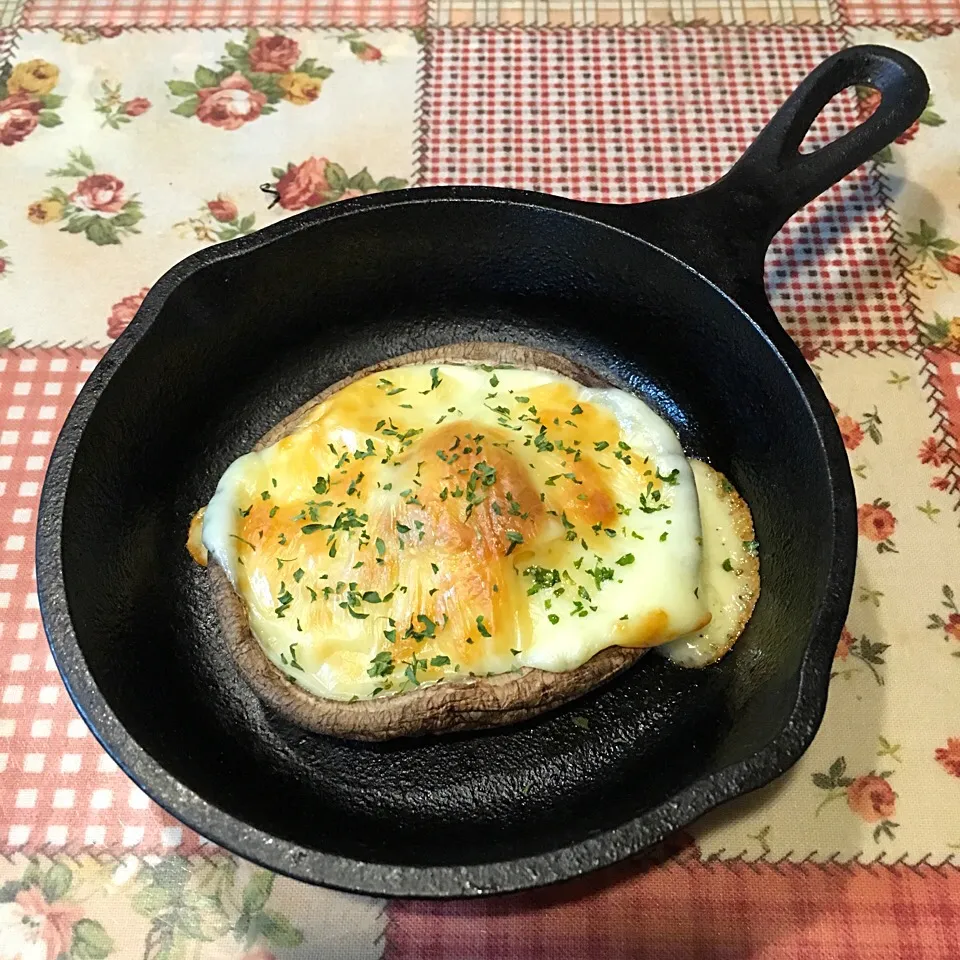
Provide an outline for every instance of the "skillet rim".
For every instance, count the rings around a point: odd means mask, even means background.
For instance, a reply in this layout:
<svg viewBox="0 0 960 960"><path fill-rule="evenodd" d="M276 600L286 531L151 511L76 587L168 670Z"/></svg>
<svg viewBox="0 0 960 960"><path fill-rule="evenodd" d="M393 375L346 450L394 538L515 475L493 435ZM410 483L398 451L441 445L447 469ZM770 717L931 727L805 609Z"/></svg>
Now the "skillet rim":
<svg viewBox="0 0 960 960"><path fill-rule="evenodd" d="M106 353L82 387L57 438L44 481L38 513L36 567L40 611L51 652L71 700L99 743L130 779L162 807L193 830L239 856L300 881L376 896L442 898L507 893L567 880L643 852L721 804L767 784L790 768L808 748L820 725L826 706L830 667L852 594L857 542L855 492L842 439L826 397L792 339L781 329L768 305L763 323L692 266L645 238L603 219L603 211L616 207L514 189L486 187L435 187L411 189L350 199L301 213L247 236L206 248L177 263L153 285L133 321ZM387 207L464 201L501 203L561 213L622 234L675 261L730 302L779 357L810 412L827 462L833 516L832 543L825 594L810 624L794 701L779 734L750 756L695 779L662 803L612 828L563 847L520 858L453 866L430 866L378 863L330 854L276 837L215 806L177 780L126 731L89 671L72 622L65 584L61 540L65 502L76 451L86 426L114 373L149 329L174 289L205 266L237 257L304 230ZM642 204L636 206L638 224L642 222Z"/></svg>

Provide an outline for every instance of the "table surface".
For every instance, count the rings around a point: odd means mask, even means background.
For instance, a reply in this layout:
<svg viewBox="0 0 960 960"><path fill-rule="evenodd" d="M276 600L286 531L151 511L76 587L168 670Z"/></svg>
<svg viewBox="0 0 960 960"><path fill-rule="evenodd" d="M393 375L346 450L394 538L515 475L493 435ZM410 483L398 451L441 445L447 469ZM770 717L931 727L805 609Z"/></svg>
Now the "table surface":
<svg viewBox="0 0 960 960"><path fill-rule="evenodd" d="M667 958L960 957L960 260L960 0L115 0L0 0L0 392L0 957L70 958L499 958L544 957ZM690 191L720 176L797 82L825 55L860 41L890 44L914 56L928 71L933 98L917 126L793 219L772 245L766 270L771 301L817 373L836 409L858 488L860 549L852 607L835 662L826 719L808 754L774 785L707 816L656 854L553 889L473 902L390 902L315 889L269 874L216 849L148 802L101 750L71 706L48 653L39 617L32 557L39 485L58 429L79 387L162 271L193 251L355 192L463 182L525 187L600 201L627 202ZM869 91L850 90L829 105L812 136L823 143L871 110Z"/></svg>

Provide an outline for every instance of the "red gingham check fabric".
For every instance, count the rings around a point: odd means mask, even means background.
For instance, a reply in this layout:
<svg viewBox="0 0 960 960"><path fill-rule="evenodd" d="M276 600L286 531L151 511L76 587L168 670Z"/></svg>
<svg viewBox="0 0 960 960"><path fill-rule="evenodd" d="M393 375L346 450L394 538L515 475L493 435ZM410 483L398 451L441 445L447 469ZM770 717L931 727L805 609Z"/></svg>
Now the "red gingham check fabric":
<svg viewBox="0 0 960 960"><path fill-rule="evenodd" d="M401 26L423 24L426 18L426 0L31 0L25 9L24 20L27 27L120 26L223 26L258 24L302 26L315 25Z"/></svg>
<svg viewBox="0 0 960 960"><path fill-rule="evenodd" d="M594 957L604 960L921 960L955 960L960 954L960 872L955 868L814 865L702 861L688 854L652 868L638 863L622 865L581 880L535 892L468 902L431 903L398 901L391 905L384 960L445 960L452 957L491 960L561 960Z"/></svg>
<svg viewBox="0 0 960 960"><path fill-rule="evenodd" d="M838 29L757 31L751 29L645 30L484 31L478 29L437 31L433 37L425 100L422 146L423 184L488 183L560 193L592 201L622 203L689 192L708 185L729 168L793 88L820 61L845 44ZM804 346L827 346L842 350L883 345L906 346L915 341L914 324L898 280L896 254L880 201L867 170L861 168L793 218L773 243L766 262L771 300L790 333ZM852 94L837 97L818 119L809 139L811 147L830 141L855 124L858 110Z"/></svg>
<svg viewBox="0 0 960 960"><path fill-rule="evenodd" d="M198 837L150 802L103 752L70 702L51 658L40 619L35 576L35 528L40 489L53 444L76 394L103 353L95 349L13 350L0 353L0 660L0 849L13 850L29 845L30 850L91 847L166 849L182 845L187 851L199 845Z"/></svg>

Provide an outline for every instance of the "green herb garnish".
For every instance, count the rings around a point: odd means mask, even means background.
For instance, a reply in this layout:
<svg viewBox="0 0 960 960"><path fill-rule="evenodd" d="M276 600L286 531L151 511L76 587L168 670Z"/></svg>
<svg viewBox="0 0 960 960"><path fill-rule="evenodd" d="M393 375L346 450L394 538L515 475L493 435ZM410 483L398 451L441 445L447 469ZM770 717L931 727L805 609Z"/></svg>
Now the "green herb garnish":
<svg viewBox="0 0 960 960"><path fill-rule="evenodd" d="M394 670L394 664L392 654L388 651L383 651L378 653L371 661L367 673L371 677L379 677L391 674Z"/></svg>

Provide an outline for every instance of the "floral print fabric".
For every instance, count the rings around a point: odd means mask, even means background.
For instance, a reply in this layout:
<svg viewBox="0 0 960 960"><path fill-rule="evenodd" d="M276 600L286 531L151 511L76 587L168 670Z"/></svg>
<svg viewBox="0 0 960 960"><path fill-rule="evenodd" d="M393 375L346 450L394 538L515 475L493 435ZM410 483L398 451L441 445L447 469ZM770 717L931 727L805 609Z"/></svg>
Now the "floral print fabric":
<svg viewBox="0 0 960 960"><path fill-rule="evenodd" d="M0 960L124 960L135 956L154 960L303 960L325 954L366 960L381 956L377 943L385 928L382 901L314 890L252 867L218 851L205 856L109 857L16 857L0 862ZM356 945L346 948L348 933Z"/></svg>
<svg viewBox="0 0 960 960"><path fill-rule="evenodd" d="M0 193L1 291L15 310L5 310L2 325L16 342L107 345L123 328L114 306L154 283L164 271L202 246L241 236L299 211L352 197L401 188L413 182L415 161L417 68L423 47L415 31L246 28L180 32L150 32L104 28L94 31L36 31L22 36L8 65L0 65L0 169L16 171L18 188ZM56 282L49 282L51 259L57 262Z"/></svg>

